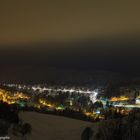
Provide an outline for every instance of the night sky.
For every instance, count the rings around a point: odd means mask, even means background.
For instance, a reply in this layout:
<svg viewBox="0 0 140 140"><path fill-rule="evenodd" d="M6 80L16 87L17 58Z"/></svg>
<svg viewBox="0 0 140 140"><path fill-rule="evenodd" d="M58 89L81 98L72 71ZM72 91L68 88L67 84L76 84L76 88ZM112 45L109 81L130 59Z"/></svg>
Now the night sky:
<svg viewBox="0 0 140 140"><path fill-rule="evenodd" d="M119 73L123 75L140 76L140 35L140 7L139 9L140 2L135 0L133 1L125 0L123 1L119 0L111 1L97 0L77 1L73 0L69 1L48 0L30 1L9 0L5 1L0 1L0 66L1 64L0 73L0 80L5 81L22 81L41 82L49 80L51 81L65 78L77 75L82 76L86 75L95 71L109 71Z"/></svg>

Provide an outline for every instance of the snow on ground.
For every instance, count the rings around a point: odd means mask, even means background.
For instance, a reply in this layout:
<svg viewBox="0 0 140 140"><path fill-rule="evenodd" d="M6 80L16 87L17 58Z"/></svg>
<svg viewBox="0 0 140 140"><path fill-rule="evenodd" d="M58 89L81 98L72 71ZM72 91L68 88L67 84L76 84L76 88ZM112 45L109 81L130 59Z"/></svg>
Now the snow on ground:
<svg viewBox="0 0 140 140"><path fill-rule="evenodd" d="M32 126L32 133L28 138L28 140L81 140L81 134L84 129L88 126L92 126L93 125L92 123L78 120L67 118L59 116L50 115L33 112L24 112L20 113L20 115L21 119L22 118L24 122L30 123ZM11 138L12 140L12 137Z"/></svg>

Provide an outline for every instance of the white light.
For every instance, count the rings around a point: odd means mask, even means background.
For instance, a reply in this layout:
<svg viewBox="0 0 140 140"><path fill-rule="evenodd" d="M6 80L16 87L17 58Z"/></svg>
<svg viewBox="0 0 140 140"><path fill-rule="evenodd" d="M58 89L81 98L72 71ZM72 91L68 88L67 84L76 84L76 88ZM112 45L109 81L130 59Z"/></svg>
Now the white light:
<svg viewBox="0 0 140 140"><path fill-rule="evenodd" d="M97 98L98 92L94 91L89 95L91 96L89 96L91 101L93 102L91 103L95 103L97 100Z"/></svg>
<svg viewBox="0 0 140 140"><path fill-rule="evenodd" d="M136 104L140 104L140 99L137 98L136 100Z"/></svg>

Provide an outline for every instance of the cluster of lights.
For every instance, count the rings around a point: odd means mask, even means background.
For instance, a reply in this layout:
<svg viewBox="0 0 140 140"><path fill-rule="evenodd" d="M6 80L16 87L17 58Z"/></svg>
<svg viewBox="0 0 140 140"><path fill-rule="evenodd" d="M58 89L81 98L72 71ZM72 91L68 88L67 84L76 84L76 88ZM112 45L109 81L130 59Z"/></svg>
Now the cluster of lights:
<svg viewBox="0 0 140 140"><path fill-rule="evenodd" d="M42 106L46 106L50 108L53 108L57 110L63 110L66 109L62 106L56 106L47 102L47 101L43 99L39 99L39 104Z"/></svg>
<svg viewBox="0 0 140 140"><path fill-rule="evenodd" d="M94 103L97 101L98 91L96 90L90 91L92 90L84 90L72 88L61 88L63 89L59 88L56 89L52 88L48 88L39 86L31 86L30 89L36 92L39 91L37 92L42 93L46 91L50 92L53 91L56 93L62 92L63 93L68 93L66 92L71 93L75 93L86 94L84 95L89 96L91 102ZM25 84L24 86L19 86L21 85L17 86L19 89L23 88L21 87L26 88ZM9 84L6 86L13 87L14 87L14 84ZM51 95L53 94L51 93L50 93Z"/></svg>
<svg viewBox="0 0 140 140"><path fill-rule="evenodd" d="M95 91L88 90L84 90L72 88L61 88L63 89L59 88L55 89L53 88L49 88L38 86L34 86L28 87L24 85L23 86L19 85L9 84L5 84L5 86L12 87L16 87L20 89L26 89L24 88L31 89L34 91L44 92L45 91L51 91L62 92L67 93L65 92L74 93L81 93L85 94L85 93L89 94L93 94Z"/></svg>
<svg viewBox="0 0 140 140"><path fill-rule="evenodd" d="M41 99L39 99L39 103L44 106L53 107L55 107L51 104L46 102L48 101Z"/></svg>
<svg viewBox="0 0 140 140"><path fill-rule="evenodd" d="M129 98L125 96L122 96L118 97L113 97L109 100L113 102L122 101L128 101L129 99Z"/></svg>
<svg viewBox="0 0 140 140"><path fill-rule="evenodd" d="M90 97L89 95L91 102L92 100L93 105L97 100L98 92L94 91L90 94Z"/></svg>
<svg viewBox="0 0 140 140"><path fill-rule="evenodd" d="M72 88L71 89L63 88L62 89L58 88L57 89L53 88L49 88L37 86L29 86L31 87L25 86L16 86L20 89L26 89L34 91L36 93L38 92L39 94L46 91L49 91L50 95L52 91L56 92L69 93L77 93L86 94L84 95L89 96L90 101L94 104L98 99L97 98L98 94L98 90L94 90L92 91L88 90L84 90ZM29 97L25 95L21 92L17 92L13 94L9 94L9 93L3 90L0 90L0 100L4 100L2 101L9 103L7 104L12 104L18 101L18 99L29 99ZM56 106L53 104L48 103L45 99L39 99L39 103L35 104L34 106L38 107L40 109L42 107L51 108L58 110L64 110L64 107L58 106ZM93 112L86 112L85 110L85 115L95 118L97 117L101 117L99 118L102 119L105 117L101 115L100 110L97 110ZM110 100L110 101L115 102L128 101L129 99L129 98L125 96L121 96L119 97L112 97ZM73 106L73 102L71 100L70 102L70 106ZM123 110L122 109L122 114L125 113L127 113ZM9 85L10 87L15 85ZM119 104L121 106L125 106L120 104ZM138 101L136 100L137 104L139 100ZM113 105L116 106L118 105Z"/></svg>
<svg viewBox="0 0 140 140"><path fill-rule="evenodd" d="M9 104L14 104L15 103L20 99L29 99L29 97L20 92L17 92L13 94L11 94L11 92L6 91L2 89L0 89L0 100Z"/></svg>

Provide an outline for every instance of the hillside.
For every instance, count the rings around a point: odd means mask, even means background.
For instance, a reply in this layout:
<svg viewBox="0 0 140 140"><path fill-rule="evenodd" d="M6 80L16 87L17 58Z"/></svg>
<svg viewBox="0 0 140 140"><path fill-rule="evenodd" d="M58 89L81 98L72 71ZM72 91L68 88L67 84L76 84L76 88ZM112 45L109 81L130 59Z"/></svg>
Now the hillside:
<svg viewBox="0 0 140 140"><path fill-rule="evenodd" d="M56 116L44 114L42 114L34 112L23 112L25 113L20 113L20 116L23 120L24 121L31 124L32 126L32 134L29 136L28 136L27 140L63 140L80 140L81 138L81 134L85 127L90 126L93 124L91 123L78 120L71 119L63 117ZM21 138L16 138L13 136L11 136L11 139L21 140Z"/></svg>

